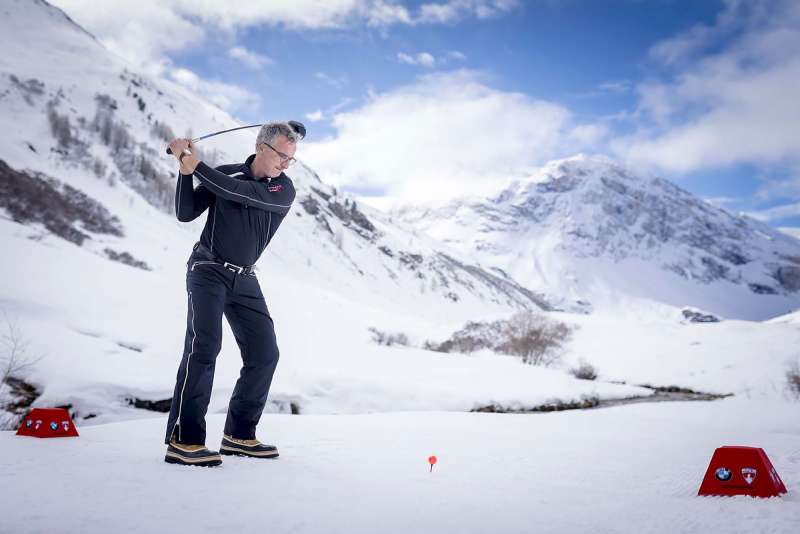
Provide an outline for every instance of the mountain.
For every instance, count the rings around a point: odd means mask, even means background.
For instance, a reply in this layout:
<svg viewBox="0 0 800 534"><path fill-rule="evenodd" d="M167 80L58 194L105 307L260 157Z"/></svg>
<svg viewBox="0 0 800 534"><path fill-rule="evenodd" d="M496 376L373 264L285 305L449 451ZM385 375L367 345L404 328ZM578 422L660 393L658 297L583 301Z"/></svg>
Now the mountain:
<svg viewBox="0 0 800 534"><path fill-rule="evenodd" d="M214 131L239 125L232 117L174 83L140 74L122 59L108 52L97 40L58 9L42 1L12 0L2 7L4 31L0 41L6 52L0 60L0 102L11 128L0 142L0 157L14 174L3 172L6 188L26 192L29 196L12 200L7 194L3 203L18 223L40 222L49 228L62 227L69 235L78 232L74 215L57 213L56 205L37 211L36 204L46 198L65 198L52 192L44 196L22 173L51 183L50 189L68 187L85 194L119 220L113 234L93 239L85 231L79 243L117 260L124 241L134 223L125 219L135 197L168 214L174 209L175 161L164 154L165 143L177 133ZM290 251L304 262L323 263L322 256L331 261L325 272L339 271L341 285L386 285L386 298L397 292L402 299L411 294L432 294L435 299L453 304L465 299L519 308L550 309L545 298L524 288L503 273L486 270L457 256L455 252L418 238L391 223L379 213L357 205L353 198L324 184L311 169L300 163L287 173L295 180L298 194L294 212L298 218L283 238L295 244ZM241 161L252 152L255 130L234 132L200 145L203 159L211 163ZM48 217L61 217L58 223L22 217L10 204L22 202L30 204L28 212L48 212ZM157 263L148 250L125 250L131 260L146 264ZM65 199L60 206L72 205Z"/></svg>
<svg viewBox="0 0 800 534"><path fill-rule="evenodd" d="M393 216L452 247L502 271L534 290L598 305L628 294L677 306L693 306L731 318L761 319L786 313L800 306L800 241L745 216L731 214L700 199L662 177L638 175L605 157L580 155L550 162L526 179L515 182L491 199L461 199L439 208L401 207Z"/></svg>
<svg viewBox="0 0 800 534"><path fill-rule="evenodd" d="M125 414L142 412L132 406L156 406L171 395L186 324L185 263L206 218L179 224L173 212L176 163L163 149L171 135L213 131L238 125L232 117L174 83L146 75L113 54L60 10L42 1L11 0L0 5L0 107L6 129L0 139L0 244L12 260L0 263L0 328L6 336L17 323L23 340L30 341L29 355L43 358L24 379L37 389L37 405L68 405L79 421L106 421ZM550 398L574 399L597 389L560 371L532 369L440 355L409 347L405 353L376 344L375 333L404 333L416 347L429 339L442 339L469 320L508 315L519 309L551 310L549 297L529 290L501 271L488 268L364 205L330 186L301 161L288 171L297 189L297 199L280 231L256 267L285 355L271 395L272 409L314 411L393 409L448 406L467 411L476 403L488 404L520 390L525 404L543 403ZM255 131L230 133L199 144L207 162L242 162L252 151ZM226 322L212 411L224 407L239 368L237 348ZM642 388L609 384L599 390L604 397L625 396ZM442 384L462 390L482 380L484 391L453 397ZM519 376L519 388L500 393L497 386ZM420 394L420 376L428 377L427 395ZM559 387L529 387L540 382ZM0 398L9 385L0 383Z"/></svg>
<svg viewBox="0 0 800 534"><path fill-rule="evenodd" d="M552 403L582 403L588 398L607 400L653 393L634 384L679 385L718 392L775 395L773 380L783 380L783 362L796 345L791 324L748 324L736 321L687 326L675 308L645 301L604 314L597 297L556 284L540 284L525 270L496 261L501 255L472 247L472 235L444 242L416 229L421 223L369 208L328 184L309 167L300 162L289 170L298 192L295 204L256 270L272 316L282 356L270 393L268 410L299 413L353 413L406 410L471 410L488 406L523 410ZM1 6L0 106L6 130L0 140L0 246L9 254L0 265L0 327L5 341L14 332L36 364L24 374L0 384L0 397L20 391L39 406L67 406L80 425L144 416L168 403L183 345L187 310L185 263L204 222L179 223L172 212L176 162L164 154L165 141L175 132L206 132L237 125L230 116L175 84L144 75L106 49L59 10L42 1L9 0ZM469 321L493 321L525 308L577 327L561 366L547 368L524 365L516 358L494 354L444 354L422 349L428 341L441 342ZM547 205L510 209L516 199L512 191L479 209L467 204L453 219L478 238L493 230L498 238L484 245L510 251L542 241L535 220L546 220ZM237 346L226 321L209 414L224 412L241 365ZM202 145L207 161L240 162L250 153L254 132L226 134ZM570 365L585 359L599 366L600 381L577 380L569 373ZM541 199L555 199L561 187L567 200L570 180L543 180ZM617 216L599 210L595 224L616 228ZM409 345L382 346L378 341L402 333ZM756 349L769 341L776 347L768 363ZM662 365L664 353L650 350L654 342L669 352L670 365ZM527 220L530 236L511 233ZM563 215L573 209L563 200L554 204ZM565 270L575 267L565 254ZM562 280L557 270L547 282Z"/></svg>

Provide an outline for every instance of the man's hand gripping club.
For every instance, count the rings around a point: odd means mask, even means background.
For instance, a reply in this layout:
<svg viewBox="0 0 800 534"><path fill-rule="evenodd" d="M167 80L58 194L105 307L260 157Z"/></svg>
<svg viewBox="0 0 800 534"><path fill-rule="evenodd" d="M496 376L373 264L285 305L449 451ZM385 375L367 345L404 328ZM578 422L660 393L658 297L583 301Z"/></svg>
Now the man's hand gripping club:
<svg viewBox="0 0 800 534"><path fill-rule="evenodd" d="M178 161L180 165L180 170L181 174L188 175L192 175L199 162L197 158L191 151L193 147L191 139L183 138L176 138L169 143L169 148L172 154Z"/></svg>

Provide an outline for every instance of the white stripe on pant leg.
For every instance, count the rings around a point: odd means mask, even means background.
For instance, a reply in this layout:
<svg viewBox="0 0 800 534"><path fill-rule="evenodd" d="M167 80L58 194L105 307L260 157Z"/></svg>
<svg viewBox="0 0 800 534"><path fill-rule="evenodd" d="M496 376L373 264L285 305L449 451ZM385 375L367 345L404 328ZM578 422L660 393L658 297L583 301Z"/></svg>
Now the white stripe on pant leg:
<svg viewBox="0 0 800 534"><path fill-rule="evenodd" d="M191 325L193 338L192 341L190 353L187 358L184 382L181 390L178 414L178 420L177 424L178 428L178 440L181 441L181 416L183 395L188 377L189 365L189 361L194 350L194 344L196 336L196 333L194 325L195 312L194 311L191 291L189 291L189 300L192 313Z"/></svg>

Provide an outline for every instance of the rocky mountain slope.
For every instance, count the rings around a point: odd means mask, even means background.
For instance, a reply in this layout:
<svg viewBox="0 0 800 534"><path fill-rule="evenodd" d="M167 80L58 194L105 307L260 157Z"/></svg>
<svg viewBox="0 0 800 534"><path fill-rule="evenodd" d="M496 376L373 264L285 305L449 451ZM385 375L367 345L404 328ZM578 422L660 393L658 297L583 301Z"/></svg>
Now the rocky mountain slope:
<svg viewBox="0 0 800 534"><path fill-rule="evenodd" d="M691 305L730 317L761 318L782 314L800 306L800 241L752 219L730 213L698 198L661 177L638 175L604 157L581 155L548 163L527 180L516 182L492 198L460 200L438 209L403 208L393 215L426 234L507 273L530 288L594 304L606 300L611 292L621 292L680 306Z"/></svg>

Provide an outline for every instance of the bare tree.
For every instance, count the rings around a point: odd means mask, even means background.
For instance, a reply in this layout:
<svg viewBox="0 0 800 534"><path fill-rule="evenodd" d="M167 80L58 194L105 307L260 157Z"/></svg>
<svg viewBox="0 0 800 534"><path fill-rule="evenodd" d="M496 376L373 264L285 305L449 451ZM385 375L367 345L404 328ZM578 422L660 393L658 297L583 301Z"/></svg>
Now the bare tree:
<svg viewBox="0 0 800 534"><path fill-rule="evenodd" d="M28 354L29 342L23 336L16 322L11 320L4 310L3 314L7 332L0 336L0 429L15 429L22 414L17 413L18 407L12 391L14 385L21 381L21 377L36 363L40 360L41 356L34 359Z"/></svg>
<svg viewBox="0 0 800 534"><path fill-rule="evenodd" d="M786 372L787 388L791 394L800 400L800 359L790 363Z"/></svg>
<svg viewBox="0 0 800 534"><path fill-rule="evenodd" d="M47 115L51 131L52 134L58 143L59 147L63 149L69 146L73 139L70 121L68 115L60 115L56 110L55 104L52 101L48 106L47 111Z"/></svg>
<svg viewBox="0 0 800 534"><path fill-rule="evenodd" d="M528 311L523 311L512 316L508 323L507 340L501 348L502 352L520 356L525 364L548 366L555 364L560 360L560 352L564 345L571 339L572 330L567 324L549 319L546 316Z"/></svg>
<svg viewBox="0 0 800 534"><path fill-rule="evenodd" d="M119 151L129 147L132 140L130 135L124 124L120 122L111 122L111 129L110 140L109 144L114 151Z"/></svg>
<svg viewBox="0 0 800 534"><path fill-rule="evenodd" d="M153 124L151 128L151 134L157 138L164 141L170 141L176 137L173 132L169 125L163 122L156 120Z"/></svg>
<svg viewBox="0 0 800 534"><path fill-rule="evenodd" d="M529 311L520 311L509 319L486 322L469 322L460 330L454 333L451 338L441 343L426 341L422 348L442 352L456 352L469 353L486 348L499 352L520 357L525 364L549 366L559 362L564 346L571 340L573 328L566 324L549 318L545 315Z"/></svg>

